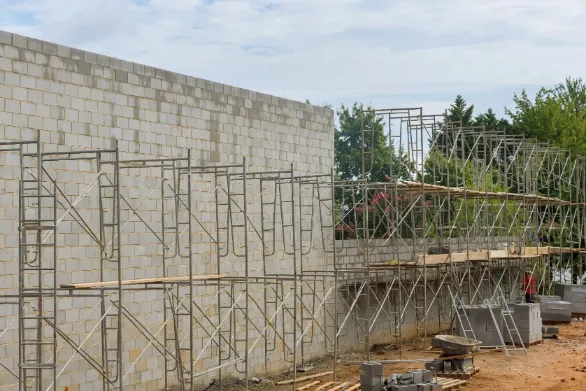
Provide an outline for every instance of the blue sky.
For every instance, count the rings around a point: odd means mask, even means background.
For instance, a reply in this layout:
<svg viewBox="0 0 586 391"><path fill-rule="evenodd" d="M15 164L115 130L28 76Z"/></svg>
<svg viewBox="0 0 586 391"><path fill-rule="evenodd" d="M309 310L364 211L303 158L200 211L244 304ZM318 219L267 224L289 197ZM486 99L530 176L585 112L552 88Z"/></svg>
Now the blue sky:
<svg viewBox="0 0 586 391"><path fill-rule="evenodd" d="M314 103L330 103L336 107L358 101L380 108L423 106L426 113L441 113L459 93L480 111L492 107L498 114L504 114L503 106L511 107L513 94L525 88L532 94L541 86L551 86L568 76L585 77L586 48L586 1L574 0L288 0L0 0L0 29L9 31L216 81L299 100L309 99Z"/></svg>

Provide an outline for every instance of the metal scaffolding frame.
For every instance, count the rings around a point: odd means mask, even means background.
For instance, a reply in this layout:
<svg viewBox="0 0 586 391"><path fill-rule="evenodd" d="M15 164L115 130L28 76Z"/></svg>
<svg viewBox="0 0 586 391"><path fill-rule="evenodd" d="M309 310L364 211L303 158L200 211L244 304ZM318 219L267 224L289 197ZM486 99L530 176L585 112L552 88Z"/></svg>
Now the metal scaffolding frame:
<svg viewBox="0 0 586 391"><path fill-rule="evenodd" d="M60 379L74 360L82 360L89 371L96 371L105 391L125 388L144 355L153 353L163 361L164 387L179 384L180 390L193 390L201 377L214 378L220 387L233 374L243 378L245 389L252 374L274 372L275 361L297 368L326 352L331 354L335 378L341 353L358 347L369 360L373 341L397 344L400 353L407 337L427 348L427 337L454 327L454 299L464 304L514 299L521 291L524 271L533 270L539 293L551 293L555 282L582 281L586 227L586 169L584 157L523 136L447 122L447 116L424 115L420 108L362 111L362 178L338 180L335 173L302 176L293 170L249 171L246 164L195 166L190 152L179 158L121 159L119 150L44 151L40 139L0 143L0 153L14 153L20 160L19 195L19 292L2 296L2 305L18 306L18 316L7 327L19 326L19 370L1 362L0 366L14 377L19 389L55 390L62 386ZM98 249L98 281L74 281L58 284L60 222L72 221ZM133 222L142 224L151 241L157 274L146 278L126 279L125 228ZM74 197L68 196L63 183L50 167L75 161L95 162L95 177ZM383 138L392 158L404 156L405 168L389 162L386 182L372 180L376 143L382 139L372 124L377 117L386 125ZM64 329L59 300L87 300L86 316ZM134 311L131 296L148 292L159 305L145 318ZM124 330L130 329L145 342L138 356L127 362ZM136 177L156 178L154 186L138 186L141 197L124 196L126 179ZM97 198L97 217L88 218L83 209L87 198ZM160 221L155 224L143 216L152 200ZM99 354L92 350L93 335L99 335ZM73 336L81 329L83 338Z"/></svg>

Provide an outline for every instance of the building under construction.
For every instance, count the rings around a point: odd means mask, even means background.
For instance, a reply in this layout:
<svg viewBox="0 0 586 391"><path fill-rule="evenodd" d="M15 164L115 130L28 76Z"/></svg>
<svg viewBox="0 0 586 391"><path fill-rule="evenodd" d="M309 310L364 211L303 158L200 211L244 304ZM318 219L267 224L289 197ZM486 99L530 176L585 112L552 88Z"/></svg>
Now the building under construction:
<svg viewBox="0 0 586 391"><path fill-rule="evenodd" d="M523 273L532 270L539 293L550 294L554 283L581 281L585 235L586 175L584 157L532 139L448 122L445 115L426 115L418 108L363 111L362 116L362 179L337 181L333 158L333 111L12 34L0 32L0 192L0 390L160 390L176 385L182 390L194 390L214 379L221 385L240 379L246 389L250 379L286 371L327 355L335 375L339 354L352 350L369 355L371 345L414 339L428 344L431 334L449 328L454 318L454 299L469 305L496 300L511 301L523 293ZM376 147L380 140L372 126L378 117L385 124L384 142L391 156L406 155L402 167L389 163L385 182L371 181Z"/></svg>

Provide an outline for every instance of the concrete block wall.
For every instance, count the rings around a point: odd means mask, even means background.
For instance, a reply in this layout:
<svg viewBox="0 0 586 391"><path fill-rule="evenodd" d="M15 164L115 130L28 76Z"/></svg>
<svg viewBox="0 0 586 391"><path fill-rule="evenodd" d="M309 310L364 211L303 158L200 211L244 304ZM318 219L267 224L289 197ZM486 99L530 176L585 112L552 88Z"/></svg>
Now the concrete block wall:
<svg viewBox="0 0 586 391"><path fill-rule="evenodd" d="M328 174L333 164L333 114L331 110L59 45L0 31L0 140L33 140L38 130L45 151L71 151L119 147L121 159L184 157L191 148L193 164L204 166L241 163L246 156L249 171L286 170L293 164L296 174ZM160 236L163 224L175 223L170 215L161 216L160 188L164 186L159 169L137 168L121 172L121 192L130 205L138 211L139 220L125 204L122 208L122 279L161 277L163 272L162 256L167 255L167 275L186 275L186 261L158 242L150 229ZM291 232L283 232L282 223L290 223L293 214L287 208L275 217L275 242L264 251L273 255L263 257L263 245L259 238L262 204L277 192L274 183L265 182L262 192L258 179L248 182L248 205L251 228L248 244L250 273L254 276L270 273L293 273ZM18 181L20 175L18 154L0 152L0 292L11 295L18 291ZM213 237L217 227L214 195L229 187L223 179L218 186L211 174L194 174L192 179L193 213L199 218L193 229L194 273L199 274L217 273L217 255ZM60 224L56 236L58 247L57 284L99 281L100 249L77 223L67 216ZM123 320L123 350L124 390L150 390L163 388L164 359L131 323ZM99 231L98 187L93 186L98 170L95 160L48 162L45 167L71 203L91 188L76 206L94 233ZM60 328L95 358L101 355L100 333L94 331L100 316L99 299L66 297L58 300L57 320ZM295 188L293 197L305 206L294 218L314 230L296 239L304 255L298 257L298 268L321 270L332 266L332 257L323 250L318 204L310 185ZM198 326L193 331L193 342L198 358L194 371L201 372L218 364L219 350L214 346L207 348L209 324L205 316L216 321L223 313L217 306L218 287L201 285L195 288L195 302L203 311L196 314ZM164 321L162 291L125 291L121 301L129 311L154 334ZM17 307L11 304L0 304L0 341L0 362L15 372L18 367ZM102 390L100 377L83 358L75 356L60 376L58 384L71 390ZM283 360L283 344L279 342L265 359L262 337L251 353L251 375L288 369L290 364ZM220 258L220 272L233 276L243 276L242 247L225 245L229 255ZM303 356L307 360L323 355L328 342L323 332L316 326L308 332L312 343L305 344ZM348 332L341 344L344 349L360 348L364 342L357 337L358 324L351 318L346 325ZM389 325L382 316L371 334L371 343L394 341ZM264 315L252 304L250 311L251 332L249 342L254 343L264 325ZM18 389L14 376L0 367L0 391L12 391ZM58 367L60 371L75 352L59 338ZM405 336L414 328L414 312L406 311ZM263 285L251 284L250 295L258 300L263 298ZM332 283L328 281L314 288L321 299ZM104 280L115 280L115 267L108 267ZM184 253L187 242L183 235L176 246ZM198 379L203 385L217 374L211 373ZM241 183L231 182L231 192L240 192ZM182 335L186 337L187 321L178 325ZM217 210L221 221L227 221L227 211ZM172 212L176 206L164 200L166 210ZM235 232L236 242L243 244L242 232ZM230 367L224 374L242 376ZM264 217L270 221L274 213L266 210ZM285 185L284 197L291 199L290 191ZM67 208L59 206L57 215L61 216ZM232 216L237 223L243 217L236 213ZM277 317L278 327L288 320ZM307 307L312 308L311 299L306 295ZM180 288L178 296L185 296L185 288ZM236 335L244 339L242 327ZM111 176L111 168L106 168L106 176ZM325 316L323 308L317 316ZM236 294L243 286L236 285Z"/></svg>
<svg viewBox="0 0 586 391"><path fill-rule="evenodd" d="M333 164L333 114L331 110L59 45L0 31L0 140L33 140L38 130L45 151L65 151L119 147L121 159L185 157L191 148L193 164L204 166L241 163L246 156L249 171L286 170L293 164L296 174L328 174ZM121 211L123 279L163 276L162 257L165 250L148 229L161 233L160 169L138 168L121 172L121 193L149 226L142 224L124 204ZM0 289L4 295L18 291L18 180L20 176L18 155L0 152ZM99 281L99 248L76 222L67 217L58 227L58 284ZM214 196L217 189L211 174L198 174L193 177L193 210L199 221L193 229L194 273L216 273L216 254L213 240L206 232L216 232ZM125 390L162 388L164 361L132 325L125 320L123 329ZM78 343L84 341L99 319L99 299L59 298L57 318L60 328ZM95 162L87 161L47 162L46 167L70 201L77 199L95 180L98 169ZM155 291L127 291L122 299L129 311L154 332L162 323L163 294ZM0 330L8 328L0 340L0 362L13 370L17 370L18 338L15 305L0 303ZM58 379L71 390L102 390L97 373L77 355ZM277 230L274 255L266 259L267 273L292 272L292 258L285 253L285 246L290 246L290 235ZM197 318L203 325L194 331L194 344L200 359L194 368L200 372L218 363L218 351L203 348L208 340L204 316L198 313ZM99 228L97 187L93 187L77 206L93 231ZM313 237L298 238L298 245L317 248L300 263L323 268L328 259L316 243L321 236L317 219ZM215 299L217 287L197 286L195 303L206 310L212 319L219 314ZM262 275L262 242L251 232L248 245L251 275ZM259 181L249 182L249 217L253 226L261 228ZM220 261L221 272L234 276L244 275L243 261L232 253L243 253L237 248ZM166 272L170 275L186 275L187 268L184 258L170 257ZM0 368L0 391L16 390L15 377ZM99 331L86 340L84 348L97 358L100 354ZM251 368L261 368L264 363L264 347L260 342L251 355ZM306 358L323 354L324 335L315 335L315 343ZM65 344L58 354L59 370L74 352ZM305 204L312 201L311 189L296 189L295 197L301 197ZM276 351L270 370L279 370L288 366ZM253 308L252 322L262 328L262 315ZM291 218L291 211L285 211L275 224ZM262 288L252 286L251 297L262 295ZM104 279L115 279L114 267L110 267ZM297 215L296 219L314 218L305 211ZM227 219L226 211L218 211L223 222ZM183 252L186 242L182 236L179 245ZM242 232L236 232L236 241L242 242ZM232 183L234 193L241 184Z"/></svg>

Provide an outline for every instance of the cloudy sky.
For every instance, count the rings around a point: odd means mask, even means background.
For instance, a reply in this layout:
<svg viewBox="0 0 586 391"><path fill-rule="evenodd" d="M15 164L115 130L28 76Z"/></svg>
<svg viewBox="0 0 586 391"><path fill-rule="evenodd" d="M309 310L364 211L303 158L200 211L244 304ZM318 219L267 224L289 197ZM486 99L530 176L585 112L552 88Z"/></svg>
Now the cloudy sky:
<svg viewBox="0 0 586 391"><path fill-rule="evenodd" d="M427 113L439 113L460 93L480 111L491 107L501 114L505 105L510 107L513 93L525 88L531 93L543 85L550 86L570 75L576 77L586 76L586 0L270 0L0 0L0 29L233 85L299 100L311 99L312 103L348 104L357 101L383 108L406 106L423 106Z"/></svg>

